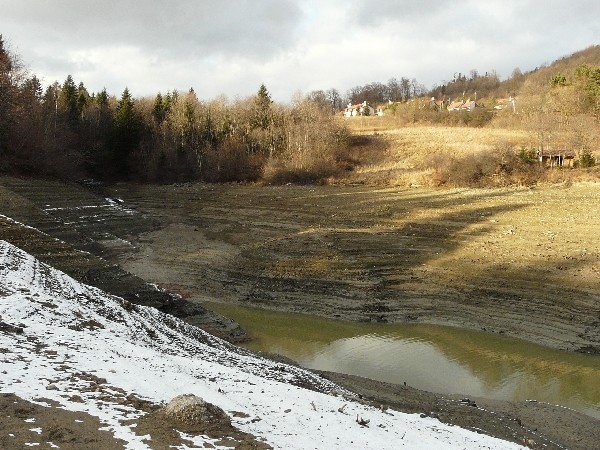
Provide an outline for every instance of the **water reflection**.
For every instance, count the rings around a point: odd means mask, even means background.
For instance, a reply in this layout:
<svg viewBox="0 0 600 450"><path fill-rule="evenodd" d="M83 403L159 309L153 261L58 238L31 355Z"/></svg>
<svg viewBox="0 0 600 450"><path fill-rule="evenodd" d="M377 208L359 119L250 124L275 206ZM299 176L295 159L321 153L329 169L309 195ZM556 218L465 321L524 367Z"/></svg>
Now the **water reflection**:
<svg viewBox="0 0 600 450"><path fill-rule="evenodd" d="M337 322L310 316L283 313L211 303L207 306L236 320L246 328L254 340L245 346L252 350L280 353L293 359L306 367L358 375L381 381L401 384L405 382L410 386L435 392L461 394L507 400L521 400L532 399L570 407L600 418L600 358L558 351L514 339L473 331L430 325L392 325Z"/></svg>

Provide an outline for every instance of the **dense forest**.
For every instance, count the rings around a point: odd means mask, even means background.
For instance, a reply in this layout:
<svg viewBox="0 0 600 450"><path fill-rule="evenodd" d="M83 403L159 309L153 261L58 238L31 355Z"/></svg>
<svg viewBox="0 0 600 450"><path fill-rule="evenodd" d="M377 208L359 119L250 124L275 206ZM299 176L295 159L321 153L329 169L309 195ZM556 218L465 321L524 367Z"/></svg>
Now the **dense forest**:
<svg viewBox="0 0 600 450"><path fill-rule="evenodd" d="M167 182L193 180L216 182L232 181L311 182L321 180L349 167L347 152L350 136L343 121L336 118L345 104L363 102L386 105L386 114L404 123L408 121L483 126L495 117L491 112L498 98L508 95L518 95L522 113L510 126L527 126L539 133L542 145L546 131L579 123L579 134L585 134L585 127L598 126L600 119L600 46L595 46L528 73L516 69L508 80L501 81L493 70L482 75L472 69L468 76L457 72L451 80L428 90L416 80L404 77L353 87L343 97L337 89L318 90L297 98L290 105L274 104L266 87L262 84L254 96L232 102L221 99L207 101L199 100L194 91L158 93L154 98L134 98L127 88L118 97L104 90L96 93L88 92L83 82L77 83L70 75L61 83L55 82L44 89L39 79L28 71L18 56L10 52L0 34L0 172L49 176L73 179L91 178L108 181L129 180ZM451 114L431 108L430 98L476 98L488 107L471 114Z"/></svg>
<svg viewBox="0 0 600 450"><path fill-rule="evenodd" d="M200 180L211 181L243 181L284 176L292 180L313 181L335 172L339 165L338 152L346 146L347 135L345 128L313 101L301 99L288 106L274 104L266 87L262 85L254 97L230 103L219 99L209 102L199 100L194 91L158 93L154 99L135 99L127 88L118 98L106 92L90 93L82 82L78 83L69 75L62 84L55 82L44 90L36 75L29 75L17 56L10 53L0 37L0 171L24 174L46 175L77 179L85 177L111 181L121 180L168 181Z"/></svg>

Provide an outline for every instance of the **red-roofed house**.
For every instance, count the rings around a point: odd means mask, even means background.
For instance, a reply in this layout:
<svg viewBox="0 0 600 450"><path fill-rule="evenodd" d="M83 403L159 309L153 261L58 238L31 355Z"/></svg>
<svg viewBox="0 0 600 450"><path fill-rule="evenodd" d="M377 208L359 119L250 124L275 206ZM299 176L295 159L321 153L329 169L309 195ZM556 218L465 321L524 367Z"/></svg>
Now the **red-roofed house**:
<svg viewBox="0 0 600 450"><path fill-rule="evenodd" d="M455 101L450 103L447 107L448 111L472 111L478 106L475 101L469 99L465 101Z"/></svg>
<svg viewBox="0 0 600 450"><path fill-rule="evenodd" d="M366 100L365 102L358 104L353 105L349 103L344 112L344 117L365 116L365 115L372 116L376 114L374 108L367 104Z"/></svg>

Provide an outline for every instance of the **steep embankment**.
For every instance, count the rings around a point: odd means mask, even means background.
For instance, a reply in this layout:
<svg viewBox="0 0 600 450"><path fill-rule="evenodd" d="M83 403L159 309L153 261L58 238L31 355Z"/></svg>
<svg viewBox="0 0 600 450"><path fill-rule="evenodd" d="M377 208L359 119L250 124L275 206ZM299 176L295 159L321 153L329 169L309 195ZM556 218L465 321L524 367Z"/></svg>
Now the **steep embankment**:
<svg viewBox="0 0 600 450"><path fill-rule="evenodd" d="M36 405L44 406L50 414L58 415L65 410L79 412L84 415L68 415L69 420L89 420L85 432L92 436L95 425L105 441L129 448L158 448L165 444L222 447L243 443L249 448L310 448L398 448L399 444L411 448L519 448L514 444L441 423L434 418L384 411L358 403L351 394L322 378L299 368L259 358L153 308L138 306L85 285L46 265L5 241L0 241L0 348L2 352L0 390L29 402L19 414L26 416L20 424L9 415L12 431L4 429L0 441L4 449L40 444L54 446L68 439L55 428L45 428L49 420ZM209 420L209 424L189 415L169 416L169 408L160 408L158 404L184 393L192 393L215 405L208 409L221 421ZM4 395L2 401L19 399ZM90 447L91 440L79 448Z"/></svg>
<svg viewBox="0 0 600 450"><path fill-rule="evenodd" d="M210 332L233 342L245 339L244 332L237 324L196 304L192 304L176 294L162 290L108 260L118 254L136 250L128 240L136 234L156 229L159 225L155 220L124 206L119 199L107 198L96 194L76 184L44 180L26 179L3 177L0 184L0 237L24 249L49 264L67 273L79 281L90 284L137 304L153 307L183 319Z"/></svg>

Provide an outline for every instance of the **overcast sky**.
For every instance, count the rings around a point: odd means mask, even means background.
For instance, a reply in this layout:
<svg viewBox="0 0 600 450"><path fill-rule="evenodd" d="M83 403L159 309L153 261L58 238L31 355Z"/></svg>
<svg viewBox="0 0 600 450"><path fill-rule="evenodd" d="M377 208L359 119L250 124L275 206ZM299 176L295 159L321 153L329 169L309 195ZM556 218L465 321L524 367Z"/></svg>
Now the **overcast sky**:
<svg viewBox="0 0 600 450"><path fill-rule="evenodd" d="M126 86L137 97L193 87L200 98L209 100L223 94L231 99L253 95L264 82L275 100L288 102L295 93L335 87L343 94L351 87L375 81L386 82L393 77L415 78L428 88L452 78L455 72L467 73L474 68L481 73L495 69L503 80L517 67L526 71L600 42L600 0L594 0L270 0L0 0L0 30L12 51L18 54L29 69L47 85L56 80L62 83L69 73L94 93L105 87L118 97Z"/></svg>

